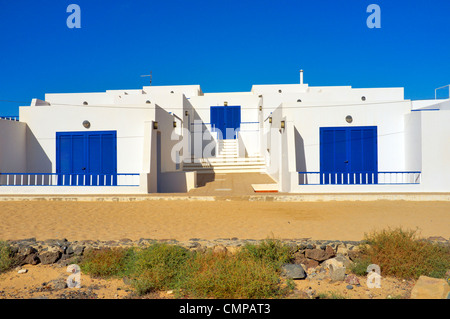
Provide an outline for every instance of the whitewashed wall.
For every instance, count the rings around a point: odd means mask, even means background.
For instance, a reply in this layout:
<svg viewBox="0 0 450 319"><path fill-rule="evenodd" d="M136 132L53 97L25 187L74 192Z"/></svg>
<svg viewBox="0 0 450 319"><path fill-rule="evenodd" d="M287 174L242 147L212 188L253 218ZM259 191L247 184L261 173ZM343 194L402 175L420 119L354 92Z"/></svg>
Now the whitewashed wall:
<svg viewBox="0 0 450 319"><path fill-rule="evenodd" d="M26 171L27 164L26 157L26 124L21 122L0 119L0 173L6 173L4 172L15 173Z"/></svg>

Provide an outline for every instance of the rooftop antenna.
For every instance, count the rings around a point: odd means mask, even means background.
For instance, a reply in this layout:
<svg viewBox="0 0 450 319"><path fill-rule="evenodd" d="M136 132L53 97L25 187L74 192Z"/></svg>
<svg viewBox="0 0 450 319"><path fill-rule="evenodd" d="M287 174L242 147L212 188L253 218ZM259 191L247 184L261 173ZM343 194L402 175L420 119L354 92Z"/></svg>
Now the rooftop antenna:
<svg viewBox="0 0 450 319"><path fill-rule="evenodd" d="M152 72L151 70L149 75L141 75L141 77L150 77L150 85L151 87L152 79Z"/></svg>

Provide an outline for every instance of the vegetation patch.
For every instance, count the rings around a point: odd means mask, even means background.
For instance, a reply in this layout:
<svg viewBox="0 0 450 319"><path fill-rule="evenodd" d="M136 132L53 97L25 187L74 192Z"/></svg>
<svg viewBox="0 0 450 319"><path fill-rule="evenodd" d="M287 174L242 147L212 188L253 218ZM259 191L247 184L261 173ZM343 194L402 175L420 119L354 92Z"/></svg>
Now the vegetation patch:
<svg viewBox="0 0 450 319"><path fill-rule="evenodd" d="M0 273L7 271L10 269L14 266L15 262L14 254L10 246L7 242L3 241L0 241Z"/></svg>
<svg viewBox="0 0 450 319"><path fill-rule="evenodd" d="M379 265L384 276L392 276L405 279L416 279L423 275L438 278L444 278L450 264L450 246L434 243L418 238L416 230L404 230L400 228L384 230L365 235L366 244L360 247L361 256L354 264L352 270L356 275L364 275L368 265L373 264Z"/></svg>

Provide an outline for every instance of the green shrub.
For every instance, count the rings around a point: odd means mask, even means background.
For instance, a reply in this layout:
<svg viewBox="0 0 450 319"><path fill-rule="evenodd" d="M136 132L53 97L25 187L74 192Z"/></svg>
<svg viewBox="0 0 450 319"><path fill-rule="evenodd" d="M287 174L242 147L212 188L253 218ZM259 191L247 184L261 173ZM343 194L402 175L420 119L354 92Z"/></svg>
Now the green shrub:
<svg viewBox="0 0 450 319"><path fill-rule="evenodd" d="M131 248L105 248L101 249L91 249L86 251L80 264L80 269L88 273L95 277L107 278L110 277L120 277L125 276L132 272L134 267L135 251Z"/></svg>
<svg viewBox="0 0 450 319"><path fill-rule="evenodd" d="M424 275L439 278L443 278L450 265L450 247L428 242L417 238L416 231L408 230L398 228L379 231L365 236L368 245L363 246L361 250L362 257L357 263L362 271L363 265L376 264L380 266L383 275L389 275L407 279L417 279L419 276Z"/></svg>
<svg viewBox="0 0 450 319"><path fill-rule="evenodd" d="M7 242L1 241L0 242L0 273L4 272L12 268L14 264L14 255L12 250L10 246Z"/></svg>
<svg viewBox="0 0 450 319"><path fill-rule="evenodd" d="M240 254L235 255L215 254L210 252L203 254L197 254L194 261L191 264L191 269L194 270L183 285L183 290L193 296L203 298L211 298L232 299L243 298L247 299L256 298L272 298L282 295L284 291L281 287L280 283L279 274L267 260L248 255Z"/></svg>
<svg viewBox="0 0 450 319"><path fill-rule="evenodd" d="M283 264L288 263L292 260L293 256L293 249L289 246L285 244L278 240L272 239L267 239L258 244L247 244L243 246L239 253L256 259L262 260L278 270Z"/></svg>
<svg viewBox="0 0 450 319"><path fill-rule="evenodd" d="M132 282L134 287L139 294L144 294L152 291L166 289L174 289L178 287L186 272L186 263L193 253L182 247L174 245L162 244L157 243L139 251L136 256L135 271Z"/></svg>
<svg viewBox="0 0 450 319"><path fill-rule="evenodd" d="M148 247L133 250L129 249L106 249L87 252L80 265L83 270L93 275L105 277L116 276L127 276L136 292L140 295L155 291L168 290L175 290L177 297L222 298L271 298L284 295L292 285L282 286L280 279L280 265L290 260L290 248L274 241L267 241L259 245L248 245L237 254L218 254L210 250L203 252L192 252L180 246L156 243Z"/></svg>

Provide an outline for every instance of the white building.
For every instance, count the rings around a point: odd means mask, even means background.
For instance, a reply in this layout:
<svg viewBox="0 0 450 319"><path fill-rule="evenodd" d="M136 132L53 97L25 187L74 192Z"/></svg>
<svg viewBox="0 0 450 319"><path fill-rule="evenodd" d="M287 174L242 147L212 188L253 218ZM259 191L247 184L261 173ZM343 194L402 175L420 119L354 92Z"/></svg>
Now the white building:
<svg viewBox="0 0 450 319"><path fill-rule="evenodd" d="M199 85L177 86L146 86L138 90L112 90L98 93L46 94L45 101L34 99L30 106L20 106L19 121L0 118L0 194L129 194L165 192L187 192L196 186L197 174L213 173L258 172L269 174L278 185L278 191L294 193L361 193L450 192L450 99L418 101L404 100L404 88L379 88L357 89L348 86L326 87L310 87L301 77L300 84L278 85L253 85L251 92L203 93Z"/></svg>

